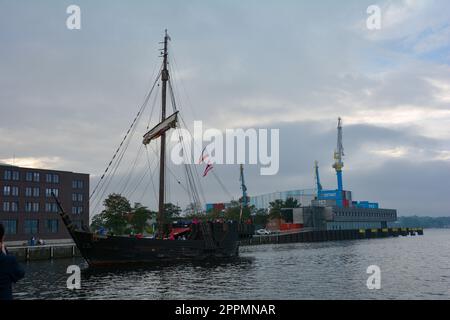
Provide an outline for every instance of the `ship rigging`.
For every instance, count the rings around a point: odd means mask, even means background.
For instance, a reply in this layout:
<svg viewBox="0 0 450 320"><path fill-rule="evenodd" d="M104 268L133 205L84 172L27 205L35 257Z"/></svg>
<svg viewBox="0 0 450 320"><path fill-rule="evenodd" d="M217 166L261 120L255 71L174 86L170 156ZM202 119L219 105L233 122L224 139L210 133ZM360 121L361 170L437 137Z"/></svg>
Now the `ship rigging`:
<svg viewBox="0 0 450 320"><path fill-rule="evenodd" d="M96 202L95 210L101 202L109 187L130 144L144 113L145 109L157 87L161 86L161 116L158 123L150 129L150 119L135 159L127 170L127 174L122 176L117 186L122 187L123 191L132 186L131 176L136 167L139 160L143 153L147 156L148 171L139 177L138 184L132 187L133 193L149 172L151 182L156 169L152 170L152 165L149 155L149 148L159 159L159 195L157 196L154 187L155 197L158 201L157 230L154 237L135 237L128 235L114 235L110 234L102 235L86 230L77 229L62 207L57 197L53 194L55 201L58 205L63 222L81 253L90 266L106 266L122 264L151 263L166 261L217 258L230 258L238 255L239 237L251 237L253 230L252 225L245 225L235 221L210 221L206 222L192 221L184 231L182 239L177 241L174 236L168 237L171 224L165 213L165 203L168 193L166 179L166 170L174 176L177 182L187 192L195 211L200 211L201 205L200 195L204 199L199 180L198 172L185 161L183 166L185 170L185 187L174 172L167 167L166 150L166 133L173 128L178 134L179 143L183 146L183 141L179 125L184 122L177 108L169 70L170 70L168 44L170 39L166 30L164 38L162 53L163 63L151 88L137 114L91 194L90 200ZM168 92L173 111L171 115L166 116ZM160 153L153 149L153 144L156 140L160 142ZM153 107L148 118L152 119ZM225 189L223 184L218 180L220 186ZM147 186L142 195L146 196ZM213 176L218 178L213 171ZM183 152L184 157L188 154Z"/></svg>
<svg viewBox="0 0 450 320"><path fill-rule="evenodd" d="M98 213L104 198L111 190L128 197L135 197L140 201L148 198L147 190L153 187L154 199L153 203L157 203L157 230L159 235L167 233L165 213L165 206L171 186L169 180L173 178L176 186L180 187L187 196L194 213L200 213L206 202L202 186L200 169L193 162L189 154L185 152L187 148L183 139L181 129L190 131L178 109L172 74L176 73L175 67L176 63L174 58L169 59L169 44L171 39L166 30L160 53L162 62L157 75L137 114L94 188L90 196L91 205L94 214ZM137 155L119 179L118 177L122 163L137 131L148 105L152 104L146 129L146 133L138 150ZM170 168L167 158L167 135L170 129L175 129L178 141L182 147L184 160L181 171L176 168ZM154 117L154 112L158 98L161 103L159 122L150 129L150 123ZM224 193L232 198L231 194L216 173L212 170L212 175ZM138 167L145 156L147 169L139 178ZM155 187L154 178L159 164L159 184ZM139 198L136 194L140 186L144 190ZM168 116L168 109L171 105L172 109ZM117 182L113 190L113 180ZM159 152L155 147L159 143ZM185 101L190 101L189 96ZM148 179L147 185L144 183Z"/></svg>

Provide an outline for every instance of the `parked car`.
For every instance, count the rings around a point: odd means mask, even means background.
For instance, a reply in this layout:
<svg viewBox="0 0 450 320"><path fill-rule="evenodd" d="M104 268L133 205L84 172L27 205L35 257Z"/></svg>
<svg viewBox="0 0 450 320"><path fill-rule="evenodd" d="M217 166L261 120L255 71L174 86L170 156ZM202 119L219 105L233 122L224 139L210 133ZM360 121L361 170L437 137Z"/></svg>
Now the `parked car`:
<svg viewBox="0 0 450 320"><path fill-rule="evenodd" d="M272 233L268 230L264 229L260 229L256 231L256 234L261 235L269 235Z"/></svg>

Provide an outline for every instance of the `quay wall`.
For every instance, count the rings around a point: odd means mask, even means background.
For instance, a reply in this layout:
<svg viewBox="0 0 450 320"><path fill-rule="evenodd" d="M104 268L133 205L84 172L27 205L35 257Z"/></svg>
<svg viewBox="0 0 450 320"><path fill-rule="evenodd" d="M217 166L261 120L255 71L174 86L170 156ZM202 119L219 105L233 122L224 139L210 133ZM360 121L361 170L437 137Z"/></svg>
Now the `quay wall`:
<svg viewBox="0 0 450 320"><path fill-rule="evenodd" d="M19 262L32 261L44 260L48 260L62 258L66 258L77 257L81 256L80 253L75 244L66 244L64 245L42 245L32 246L12 247L8 247L8 252L14 255Z"/></svg>
<svg viewBox="0 0 450 320"><path fill-rule="evenodd" d="M268 235L255 236L248 239L243 239L239 242L241 246L245 246L269 244L291 243L304 242L314 242L337 241L346 240L369 239L393 237L423 235L423 228L385 228L381 229L370 229L348 230L325 230L292 232L284 234L283 233Z"/></svg>
<svg viewBox="0 0 450 320"><path fill-rule="evenodd" d="M333 230L311 231L304 231L275 234L273 235L255 236L240 240L240 245L243 246L304 242L317 242L332 241L366 239L393 237L423 235L423 228L386 228L384 229L370 229L348 230ZM18 261L22 262L29 261L48 260L62 258L80 257L81 255L75 244L56 244L52 245L23 246L19 247L8 247L9 253L15 255Z"/></svg>

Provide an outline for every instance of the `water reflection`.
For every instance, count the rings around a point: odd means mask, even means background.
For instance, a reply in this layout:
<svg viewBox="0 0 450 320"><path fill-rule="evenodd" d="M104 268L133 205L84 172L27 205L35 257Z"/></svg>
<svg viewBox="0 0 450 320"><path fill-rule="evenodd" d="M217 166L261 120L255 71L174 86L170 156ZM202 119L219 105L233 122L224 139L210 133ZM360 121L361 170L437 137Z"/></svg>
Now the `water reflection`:
<svg viewBox="0 0 450 320"><path fill-rule="evenodd" d="M197 261L182 261L166 262L148 265L144 264L140 265L123 265L115 267L93 268L89 267L87 263L83 262L79 264L82 270L82 273L88 278L94 276L99 276L112 273L118 276L125 276L128 274L140 273L157 272L172 270L176 271L180 268L190 268L196 269L196 271L202 270L209 271L219 268L225 269L238 267L245 269L256 259L253 257L237 257L227 260Z"/></svg>

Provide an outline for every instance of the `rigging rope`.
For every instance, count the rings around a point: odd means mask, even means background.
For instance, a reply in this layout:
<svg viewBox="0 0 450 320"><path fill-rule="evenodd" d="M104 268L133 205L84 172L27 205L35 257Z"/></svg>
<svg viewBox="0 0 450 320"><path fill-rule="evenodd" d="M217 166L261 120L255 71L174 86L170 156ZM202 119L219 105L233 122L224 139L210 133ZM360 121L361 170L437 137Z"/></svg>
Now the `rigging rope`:
<svg viewBox="0 0 450 320"><path fill-rule="evenodd" d="M121 185L124 178L126 177L126 179L125 183L120 192L120 194L122 194L123 195L127 189L129 183L133 174L134 170L136 167L138 160L139 158L140 160L141 153L143 149L143 144L140 144L140 146L136 156L131 167L130 168L128 172L128 174L123 176L120 181L117 185L119 186Z"/></svg>
<svg viewBox="0 0 450 320"><path fill-rule="evenodd" d="M177 70L178 68L172 44L170 44L172 54L171 55L171 60L174 62L169 64L169 67L173 74L178 74ZM232 199L233 197L220 179L213 170L213 175L217 181L219 185L228 196ZM182 80L180 80L182 86L188 103L187 103L190 109L195 118L195 112L192 106L189 96ZM194 170L196 174L198 185L201 190L201 193L206 204L203 193L202 186L200 180L200 175L197 170L197 166L194 165ZM169 88L171 92L172 99L175 100L175 97L173 88L176 84L169 81ZM179 114L179 117L185 127L192 136L192 134L188 127L183 118ZM197 159L193 159L194 162ZM196 143L195 141L194 139L194 143Z"/></svg>
<svg viewBox="0 0 450 320"><path fill-rule="evenodd" d="M160 77L162 68L160 70L150 90L146 96L143 103L129 128L114 154L111 160L108 164L100 179L96 185L93 191L89 197L90 200L95 201L94 195L96 195L97 190L102 190L106 184L106 188L102 194L102 196L99 201L100 201L108 187L110 182L116 171L119 164L122 159L125 152L128 147L130 139L130 131L133 135L135 131L136 125L146 107L157 82ZM108 183L105 182L109 179L104 180L105 177L110 169L114 164L115 168L111 177ZM119 161L114 162L120 151L121 153L117 159ZM125 143L125 149L122 149L122 147ZM95 208L99 205L97 204Z"/></svg>
<svg viewBox="0 0 450 320"><path fill-rule="evenodd" d="M147 161L150 174L150 180L145 187L143 192L139 200L139 202L141 202L146 193L151 182L153 190L153 191L155 198L155 203L159 202L158 201L158 197L156 191L156 190L153 179L154 174L156 170L152 171L151 169L151 165L147 146L145 146L146 149ZM158 157L154 158L157 159L157 158Z"/></svg>
<svg viewBox="0 0 450 320"><path fill-rule="evenodd" d="M107 167L103 173L99 181L90 196L89 199L91 199L94 194L111 166L113 162L120 150L123 144L127 138L129 133L135 124L142 112L145 108L153 90L161 74L161 71L160 71L151 89L147 95L144 102L138 112L131 125L127 131L124 137L119 145Z"/></svg>

